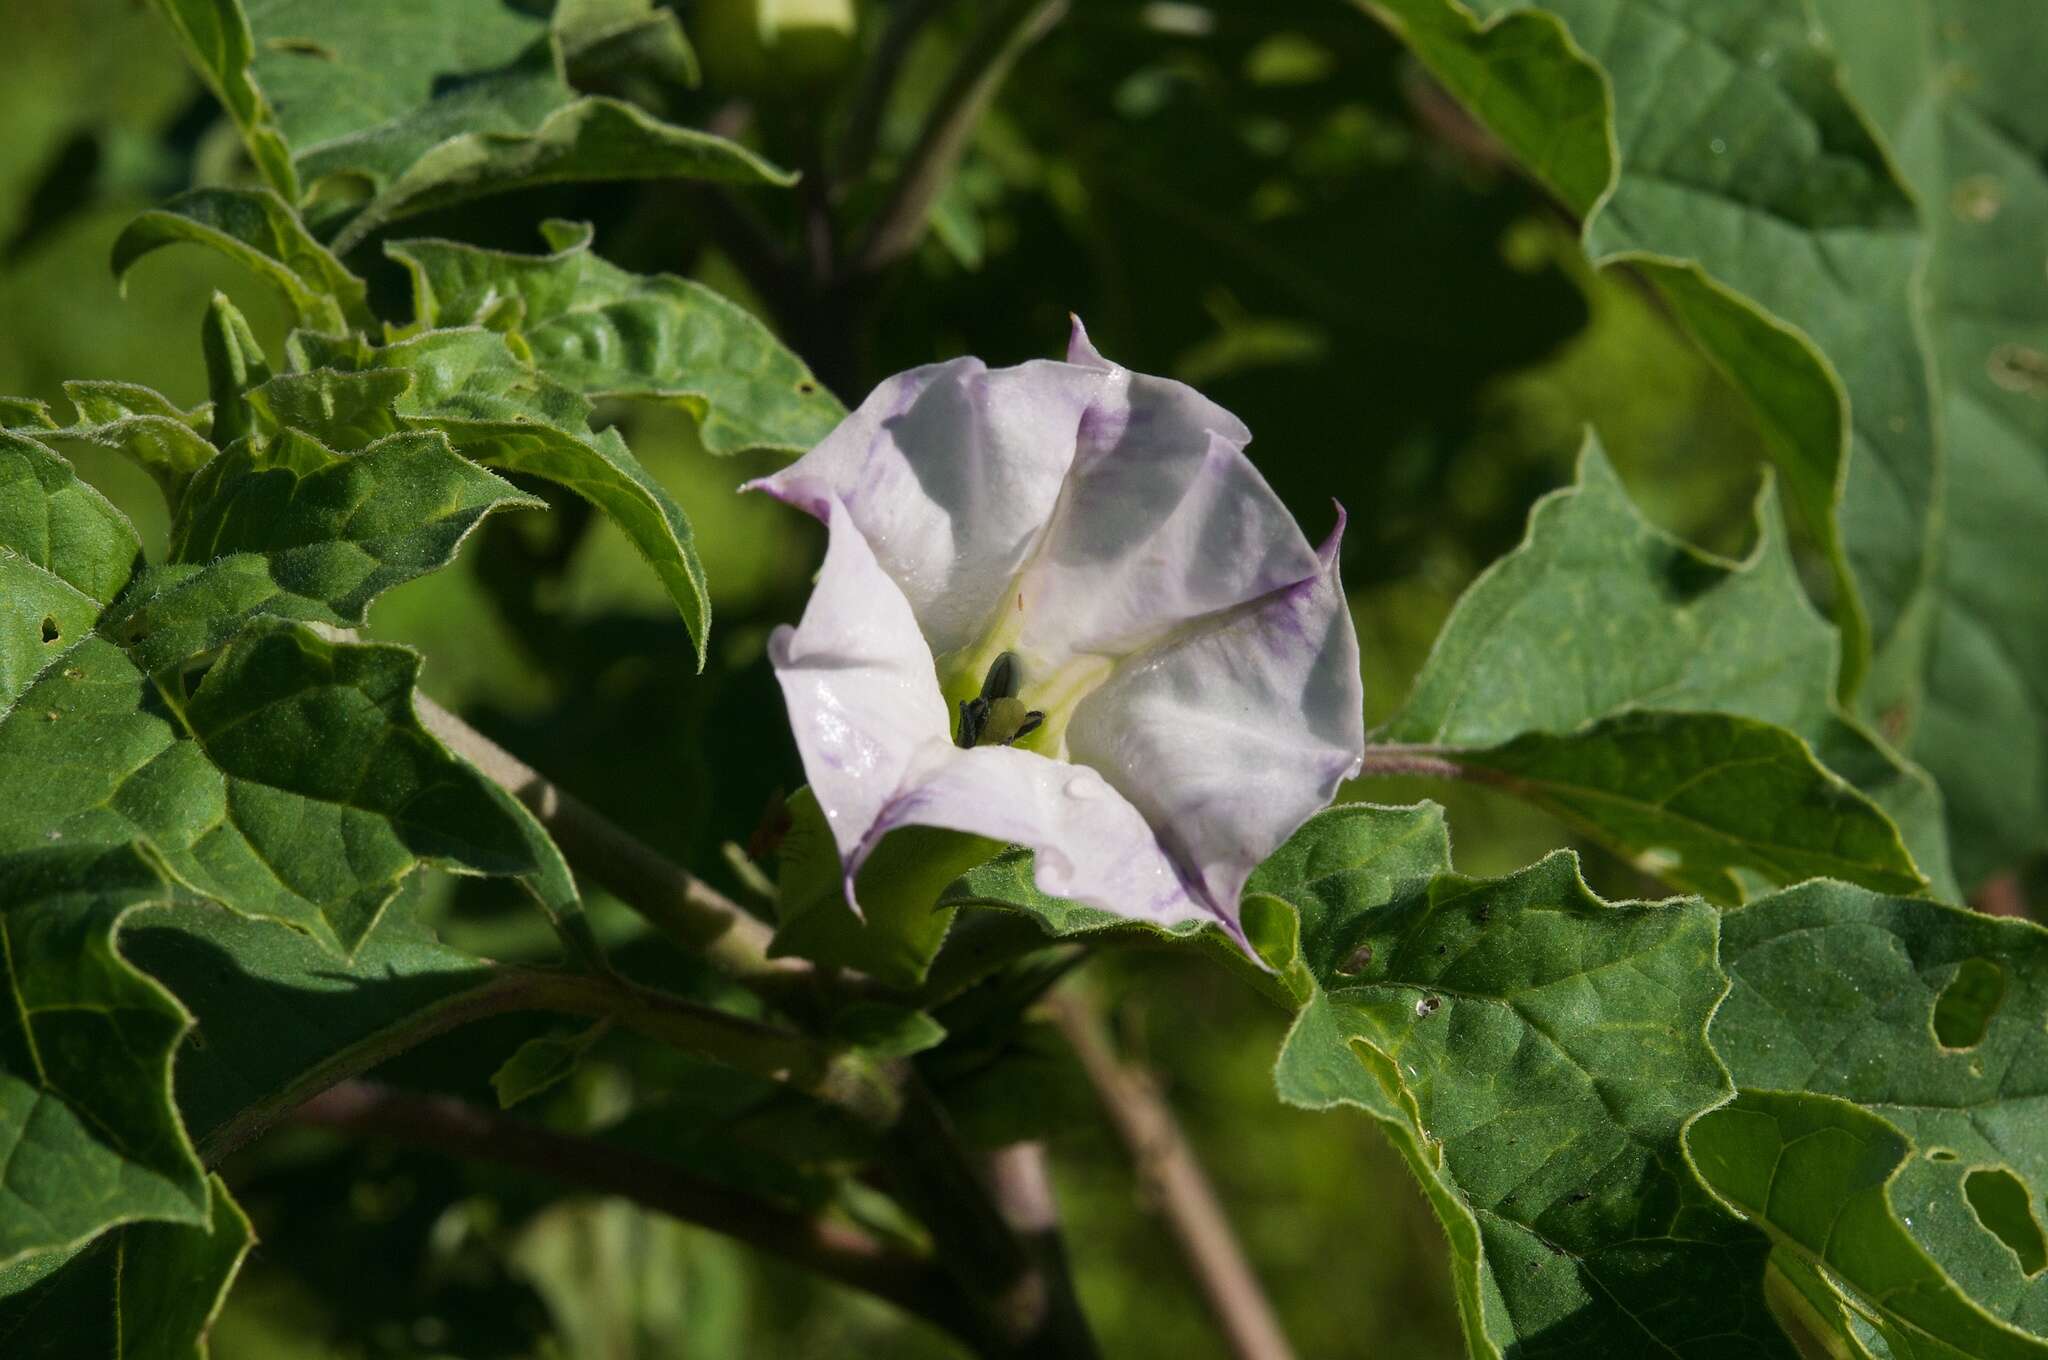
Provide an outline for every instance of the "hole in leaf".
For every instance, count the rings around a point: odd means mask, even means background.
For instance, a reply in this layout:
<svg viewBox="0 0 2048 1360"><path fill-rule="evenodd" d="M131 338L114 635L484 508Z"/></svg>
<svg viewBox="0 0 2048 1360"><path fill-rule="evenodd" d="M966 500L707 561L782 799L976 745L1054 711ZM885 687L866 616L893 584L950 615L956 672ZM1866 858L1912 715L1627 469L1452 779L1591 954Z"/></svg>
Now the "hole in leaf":
<svg viewBox="0 0 2048 1360"><path fill-rule="evenodd" d="M2040 1274L2048 1265L2048 1241L2034 1215L2026 1185L2008 1169L1996 1168L1971 1171L1965 1179L1965 1194L1980 1223L2000 1239L2018 1258L2022 1271L2031 1277Z"/></svg>
<svg viewBox="0 0 2048 1360"><path fill-rule="evenodd" d="M1342 976L1355 976L1363 972L1373 962L1374 952L1370 943L1360 945L1348 954L1335 970Z"/></svg>
<svg viewBox="0 0 2048 1360"><path fill-rule="evenodd" d="M1936 1162L1952 1162L1958 1160L1958 1154L1947 1148L1936 1147L1928 1150L1926 1154L1928 1160Z"/></svg>
<svg viewBox="0 0 2048 1360"><path fill-rule="evenodd" d="M41 623L41 638L46 645L58 641L61 636L61 628L53 616L45 616Z"/></svg>
<svg viewBox="0 0 2048 1360"><path fill-rule="evenodd" d="M807 379L798 381L796 388L799 394L808 395L815 393L818 389L818 384L812 380Z"/></svg>
<svg viewBox="0 0 2048 1360"><path fill-rule="evenodd" d="M1955 975L1942 991L1934 1006L1933 1025L1938 1042L1948 1049L1969 1049L1981 1043L2003 998L2006 986L2005 973L1995 964L1985 959L1970 959L1961 964Z"/></svg>

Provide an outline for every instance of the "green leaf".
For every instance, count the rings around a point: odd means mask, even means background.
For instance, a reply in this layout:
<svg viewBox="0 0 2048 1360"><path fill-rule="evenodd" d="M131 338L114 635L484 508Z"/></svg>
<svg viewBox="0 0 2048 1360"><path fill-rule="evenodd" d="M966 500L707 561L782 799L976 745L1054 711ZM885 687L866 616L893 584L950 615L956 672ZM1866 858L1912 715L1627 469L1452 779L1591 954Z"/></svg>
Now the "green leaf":
<svg viewBox="0 0 2048 1360"><path fill-rule="evenodd" d="M199 188L177 196L135 218L116 240L112 254L113 273L122 282L139 258L165 246L185 242L206 245L252 270L277 289L302 325L329 332L374 325L366 300L366 285L312 236L292 206L270 190Z"/></svg>
<svg viewBox="0 0 2048 1360"><path fill-rule="evenodd" d="M110 381L70 381L63 386L78 415L70 426L35 432L37 439L52 442L77 442L120 453L150 472L173 505L191 475L212 458L216 450L207 436L212 423L205 408L185 412L156 391L136 384Z"/></svg>
<svg viewBox="0 0 2048 1360"><path fill-rule="evenodd" d="M800 956L822 963L859 969L887 985L908 988L920 984L944 940L955 911L940 899L954 879L997 852L999 845L986 839L936 828L910 826L888 833L863 866L854 887L861 911L858 916L847 903L839 853L813 793L806 787L790 797L786 808L792 822L781 843L777 930L770 947L771 956Z"/></svg>
<svg viewBox="0 0 2048 1360"><path fill-rule="evenodd" d="M661 121L618 99L578 94L568 81L564 47L571 42L584 69L615 59L593 49L604 26L574 19L558 29L526 6L495 0L449 0L431 5L379 0L334 5L322 0L277 0L246 18L235 0L158 0L188 38L188 50L244 128L260 161L291 146L291 162L265 173L288 203L306 206L341 255L393 220L489 194L549 183L641 178L685 178L782 185L793 178L732 141ZM232 41L194 36L201 26Z"/></svg>
<svg viewBox="0 0 2048 1360"><path fill-rule="evenodd" d="M1686 1124L1733 1092L1705 1034L1724 983L1714 962L1718 915L1699 901L1607 905L1585 889L1571 855L1561 853L1506 879L1479 881L1450 876L1440 810L1427 807L1325 813L1297 834L1267 888L1299 907L1317 985L1291 1031L1274 1073L1281 1099L1306 1108L1359 1107L1382 1123L1415 1172L1446 1230L1471 1354L1495 1357L1563 1351L1587 1355L1793 1356L1764 1305L1765 1240L1720 1209L1685 1167L1679 1140Z"/></svg>
<svg viewBox="0 0 2048 1360"><path fill-rule="evenodd" d="M479 324L518 335L542 373L588 397L655 398L685 408L698 421L703 445L715 455L762 449L802 453L814 445L844 417L844 408L753 314L701 285L671 275L639 276L620 269L592 253L589 227L557 222L547 224L555 254L535 257L431 240L388 243L384 252L407 267L412 278L416 323L429 328Z"/></svg>
<svg viewBox="0 0 2048 1360"><path fill-rule="evenodd" d="M2048 847L2048 746L2032 736L2048 728L2048 605L2037 585L2048 567L2048 289L2042 288L2042 240L2048 236L2048 131L2040 123L2037 72L2048 57L2048 40L2032 6L2000 0L1957 9L1911 7L1881 22L1831 0L1816 7L1840 53L1851 87L1887 133L1920 199L1932 250L1924 268L1922 324L1936 375L1944 464L1938 519L1941 574L1921 609L1926 652L1889 717L1910 730L1910 749L1940 781L1948 802L1958 867L1966 886Z"/></svg>
<svg viewBox="0 0 2048 1360"><path fill-rule="evenodd" d="M0 1265L74 1249L111 1226L147 1220L205 1223L209 1193L199 1163L172 1104L172 1055L189 1022L172 995L128 963L114 942L122 921L136 906L170 901L173 890L156 864L128 845L102 850L66 842L60 836L0 850L0 954L6 964L0 1010L0 1160L8 1169L0 1184Z"/></svg>
<svg viewBox="0 0 2048 1360"><path fill-rule="evenodd" d="M251 1225L217 1176L205 1183L210 1199L208 1218L195 1225L152 1222L125 1228L29 1288L11 1294L0 1285L0 1340L18 1360L206 1360L206 1336L255 1237Z"/></svg>
<svg viewBox="0 0 2048 1360"><path fill-rule="evenodd" d="M298 182L286 140L277 123L275 111L250 72L255 53L254 39L240 0L155 0L156 7L176 32L187 57L234 120L258 170L270 187L290 202L298 198Z"/></svg>
<svg viewBox="0 0 2048 1360"><path fill-rule="evenodd" d="M1851 1141L1897 1147L1878 1172L1884 1214L1898 1221L1881 1232L1913 1243L1913 1250L1885 1248L1900 1263L1925 1251L1960 1294L1993 1317L2038 1334L2048 1334L2048 1248L2041 1247L2041 1205L2048 1190L2048 1056L2040 1040L2048 1015L2048 932L2035 924L1817 882L1778 894L1730 916L1723 927L1722 959L1733 983L1709 1035L1740 1086L1767 1092L1806 1092L1844 1100L1883 1122L1884 1135L1862 1132L1867 1121L1802 1105L1782 1118L1842 1126ZM2009 1187L2020 1190L2017 1213L2001 1223L1995 1197ZM1747 1152L1734 1174L1752 1174Z"/></svg>
<svg viewBox="0 0 2048 1360"><path fill-rule="evenodd" d="M1845 1101L1797 1092L1745 1091L1735 1103L1701 1117L1686 1139L1693 1160L1714 1190L1765 1228L1779 1247L1818 1268L1869 1329L1893 1360L2035 1360L2048 1354L2048 1342L2001 1323L1971 1304L1916 1241L1897 1207L1900 1177L1916 1161L1912 1145L1893 1126Z"/></svg>
<svg viewBox="0 0 2048 1360"><path fill-rule="evenodd" d="M1737 871L1749 870L1778 885L1826 875L1894 891L1913 891L1925 885L1893 824L1877 806L1819 764L1809 747L1792 733L1754 720L1716 713L1624 712L1563 736L1530 733L1498 747L1454 753L1457 763L1636 857L1638 865L1661 879L1728 904L1744 898Z"/></svg>
<svg viewBox="0 0 2048 1360"><path fill-rule="evenodd" d="M588 400L536 370L511 349L505 336L480 328L426 332L387 346L373 346L358 337L338 341L300 332L290 342L297 369L336 369L355 380L309 373L274 380L269 392L251 394L277 418L288 419L285 411L333 406L344 425L361 437L387 419L393 428L440 430L466 458L554 482L583 496L611 518L653 567L684 617L703 666L711 604L689 523L679 506L632 454L616 430L591 431ZM388 415L378 404L389 399Z"/></svg>
<svg viewBox="0 0 2048 1360"><path fill-rule="evenodd" d="M204 903L189 902L136 915L122 936L126 954L181 1001L195 1021L191 1037L176 1059L176 1102L187 1128L212 1160L334 1079L337 1061L359 1070L389 1036L403 1029L456 1021L494 974L491 965L442 943L419 919L417 893L406 893L350 958L340 959L305 933Z"/></svg>
<svg viewBox="0 0 2048 1360"><path fill-rule="evenodd" d="M253 418L247 398L248 391L272 378L272 369L242 314L224 294L214 293L202 331L202 348L207 368L213 411L211 441L223 449L252 432Z"/></svg>
<svg viewBox="0 0 2048 1360"><path fill-rule="evenodd" d="M42 400L0 396L0 428L19 427L30 432L37 433L58 428L47 403Z"/></svg>
<svg viewBox="0 0 2048 1360"><path fill-rule="evenodd" d="M152 680L117 644L95 634L63 653L0 720L0 769L36 773L9 778L0 810L0 855L56 842L100 848L147 838L182 884L250 915L274 916L346 952L361 942L404 879L424 862L476 873L523 876L539 871L529 844L486 780L448 754L419 724L411 700L420 659L400 647L332 644L301 625L259 617L223 648L194 683L182 673Z"/></svg>
<svg viewBox="0 0 2048 1360"><path fill-rule="evenodd" d="M1555 0L1539 7L1507 0L1358 0L1410 42L1422 61L1583 219L1587 253L1600 264L1642 265L1681 321L1748 400L1793 497L1831 560L1837 583L1837 616L1849 640L1841 687L1853 694L1865 673L1866 636L1878 651L1874 698L1889 706L1920 647L1914 604L1930 575L1936 451L1929 377L1914 333L1915 281L1921 243L1912 196L1848 94L1825 37L1798 8L1751 0L1682 12L1642 0Z"/></svg>
<svg viewBox="0 0 2048 1360"><path fill-rule="evenodd" d="M1750 870L1778 883L1826 874L1893 891L1919 888L1921 874L1875 797L1906 811L1938 801L1928 781L1835 706L1836 635L1804 597L1768 487L1759 502L1757 547L1746 562L1730 562L1695 550L1643 520L1596 444L1588 440L1577 485L1537 504L1523 545L1494 564L1460 599L1405 703L1378 734L1385 742L1417 745L1553 811L1670 881L1730 902L1743 896L1731 870ZM1914 818L1915 848L1945 881L1946 863L1939 822ZM1841 761L1870 791L1866 797L1818 762L1814 747Z"/></svg>
<svg viewBox="0 0 2048 1360"><path fill-rule="evenodd" d="M558 0L551 23L560 44L571 81L580 85L599 78L615 79L622 74L640 74L675 85L696 86L700 75L697 57L674 11L657 6L656 0Z"/></svg>
<svg viewBox="0 0 2048 1360"><path fill-rule="evenodd" d="M191 482L172 525L166 565L145 573L109 612L102 626L148 672L219 646L249 618L268 615L353 627L363 624L370 603L388 589L449 564L467 535L493 510L541 505L459 454L439 432L398 433L349 454L336 453L294 429L259 445L244 441L223 452Z"/></svg>
<svg viewBox="0 0 2048 1360"><path fill-rule="evenodd" d="M520 1045L492 1075L491 1082L501 1109L507 1109L545 1091L571 1075L586 1053L610 1029L609 1021L601 1021L573 1034L539 1036Z"/></svg>

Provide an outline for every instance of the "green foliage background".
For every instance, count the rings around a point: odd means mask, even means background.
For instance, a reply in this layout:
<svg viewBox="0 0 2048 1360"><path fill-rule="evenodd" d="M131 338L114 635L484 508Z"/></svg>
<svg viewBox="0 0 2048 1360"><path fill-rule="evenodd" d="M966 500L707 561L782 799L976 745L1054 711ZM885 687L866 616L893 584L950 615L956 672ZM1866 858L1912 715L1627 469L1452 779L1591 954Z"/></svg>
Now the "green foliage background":
<svg viewBox="0 0 2048 1360"><path fill-rule="evenodd" d="M942 202L935 232L853 334L754 292L685 185L554 187L435 210L403 231L535 253L542 218L590 220L604 256L633 271L682 273L756 304L850 405L882 374L963 351L1000 364L1057 351L1071 310L1120 363L1198 383L1254 429L1253 458L1315 533L1333 495L1352 512L1344 569L1363 643L1370 719L1392 717L1466 584L1521 540L1530 505L1573 479L1588 424L1636 505L1662 530L1730 556L1753 547L1758 473L1771 450L1746 401L1672 321L1683 300L1585 264L1566 218L1381 26L1335 3L1216 6L1212 32L1176 35L1136 3L1087 3L1022 62ZM776 795L802 782L763 652L768 630L800 609L821 542L814 525L733 487L780 460L760 451L712 460L681 411L618 411L634 451L689 514L719 620L702 668L673 602L617 528L536 481L556 513L489 518L453 569L396 588L372 613L366 636L424 652L423 689L652 843L738 892L719 847L748 840ZM545 1202L531 1184L435 1158L292 1134L226 1168L261 1241L212 1339L215 1357L326 1357L950 1354L936 1336L712 1237L615 1202ZM0 296L0 390L58 403L67 378L140 381L188 408L208 396L197 328L216 287L232 295L273 357L291 319L255 278L207 251L165 251L139 261L119 291L105 265L123 226L174 191L228 175L238 151L212 100L172 54L157 16L125 0L15 0L1 11ZM1400 1158L1371 1123L1275 1105L1273 1060L1286 1024L1239 980L1197 957L1119 952L1090 967L1128 1046L1161 1072L1301 1353L1455 1356L1463 1347L1439 1229ZM1220 1344L1062 1050L1048 1041L989 1076L1066 1115L1053 1147L1082 1296L1108 1354L1218 1355ZM1603 897L1658 895L1653 885L1567 824L1481 788L1430 786L1448 804L1462 873L1506 874L1573 843ZM705 87L658 92L693 127L737 96L755 99L762 143L786 163L833 84L832 62L778 99L750 75L709 3L679 8L704 50ZM413 883L387 930L423 929L498 958L548 957L553 937L506 883ZM501 1019L408 1054L391 1077L491 1101L486 1075L546 1025ZM607 1038L571 1080L538 1098L563 1122L594 1121L629 1098L647 1055ZM78 470L134 518L153 554L170 533L155 485L116 455L84 451ZM1826 597L1839 585L1834 544L1808 526L1770 549L1769 569ZM686 965L601 897L592 921L622 958L673 971ZM1821 692L1757 705L1821 746L1837 721ZM940 24L908 65L912 106L936 87L961 31ZM131 933L129 954L167 979L180 967L176 934ZM380 304L405 296L405 272L379 260L369 280ZM800 200L763 191L746 200L779 229ZM882 126L883 159L902 154L915 121ZM1382 780L1359 794L1390 803L1426 791ZM1561 167L1552 186L1571 207L1579 172ZM1459 737L1484 764L1492 734Z"/></svg>

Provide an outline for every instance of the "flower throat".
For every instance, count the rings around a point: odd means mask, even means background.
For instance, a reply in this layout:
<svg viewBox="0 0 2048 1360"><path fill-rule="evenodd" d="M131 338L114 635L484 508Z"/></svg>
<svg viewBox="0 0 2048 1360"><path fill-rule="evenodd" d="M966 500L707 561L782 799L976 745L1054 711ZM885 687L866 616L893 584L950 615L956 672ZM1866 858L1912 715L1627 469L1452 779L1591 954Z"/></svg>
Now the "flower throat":
<svg viewBox="0 0 2048 1360"><path fill-rule="evenodd" d="M956 741L962 749L985 745L1008 746L1038 730L1043 724L1046 716L1042 711L1027 709L1017 695L1020 684L1019 668L1015 653L1006 651L997 656L986 674L978 696L960 701Z"/></svg>

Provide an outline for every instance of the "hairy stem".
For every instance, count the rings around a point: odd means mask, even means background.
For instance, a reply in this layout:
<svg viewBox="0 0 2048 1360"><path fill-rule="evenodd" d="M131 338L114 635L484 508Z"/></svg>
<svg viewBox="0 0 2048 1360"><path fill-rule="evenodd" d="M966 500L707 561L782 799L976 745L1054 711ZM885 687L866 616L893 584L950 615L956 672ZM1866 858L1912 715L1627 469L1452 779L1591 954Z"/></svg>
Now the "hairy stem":
<svg viewBox="0 0 2048 1360"><path fill-rule="evenodd" d="M1069 0L1004 0L969 42L925 122L919 138L854 259L858 272L875 274L908 254L922 237L931 206L953 172L973 130L1018 58L1065 15Z"/></svg>
<svg viewBox="0 0 2048 1360"><path fill-rule="evenodd" d="M1488 772L1461 764L1443 754L1442 747L1383 744L1368 745L1358 777L1382 777L1415 776L1446 779L1487 781Z"/></svg>
<svg viewBox="0 0 2048 1360"><path fill-rule="evenodd" d="M1293 1360L1290 1346L1211 1185L1183 1132L1149 1076L1117 1058L1094 1010L1071 988L1050 999L1056 1020L1077 1055L1113 1128L1124 1142L1141 1179L1153 1192L1186 1262L1237 1360Z"/></svg>
<svg viewBox="0 0 2048 1360"><path fill-rule="evenodd" d="M526 1170L568 1186L619 1196L782 1257L824 1277L876 1296L960 1334L971 1329L943 1272L931 1262L887 1246L855 1228L786 1208L692 1175L672 1165L616 1145L560 1134L530 1123L501 1116L447 1096L407 1093L374 1083L354 1080L341 1083L301 1104L291 1118L295 1123L390 1139L466 1159L480 1159Z"/></svg>

